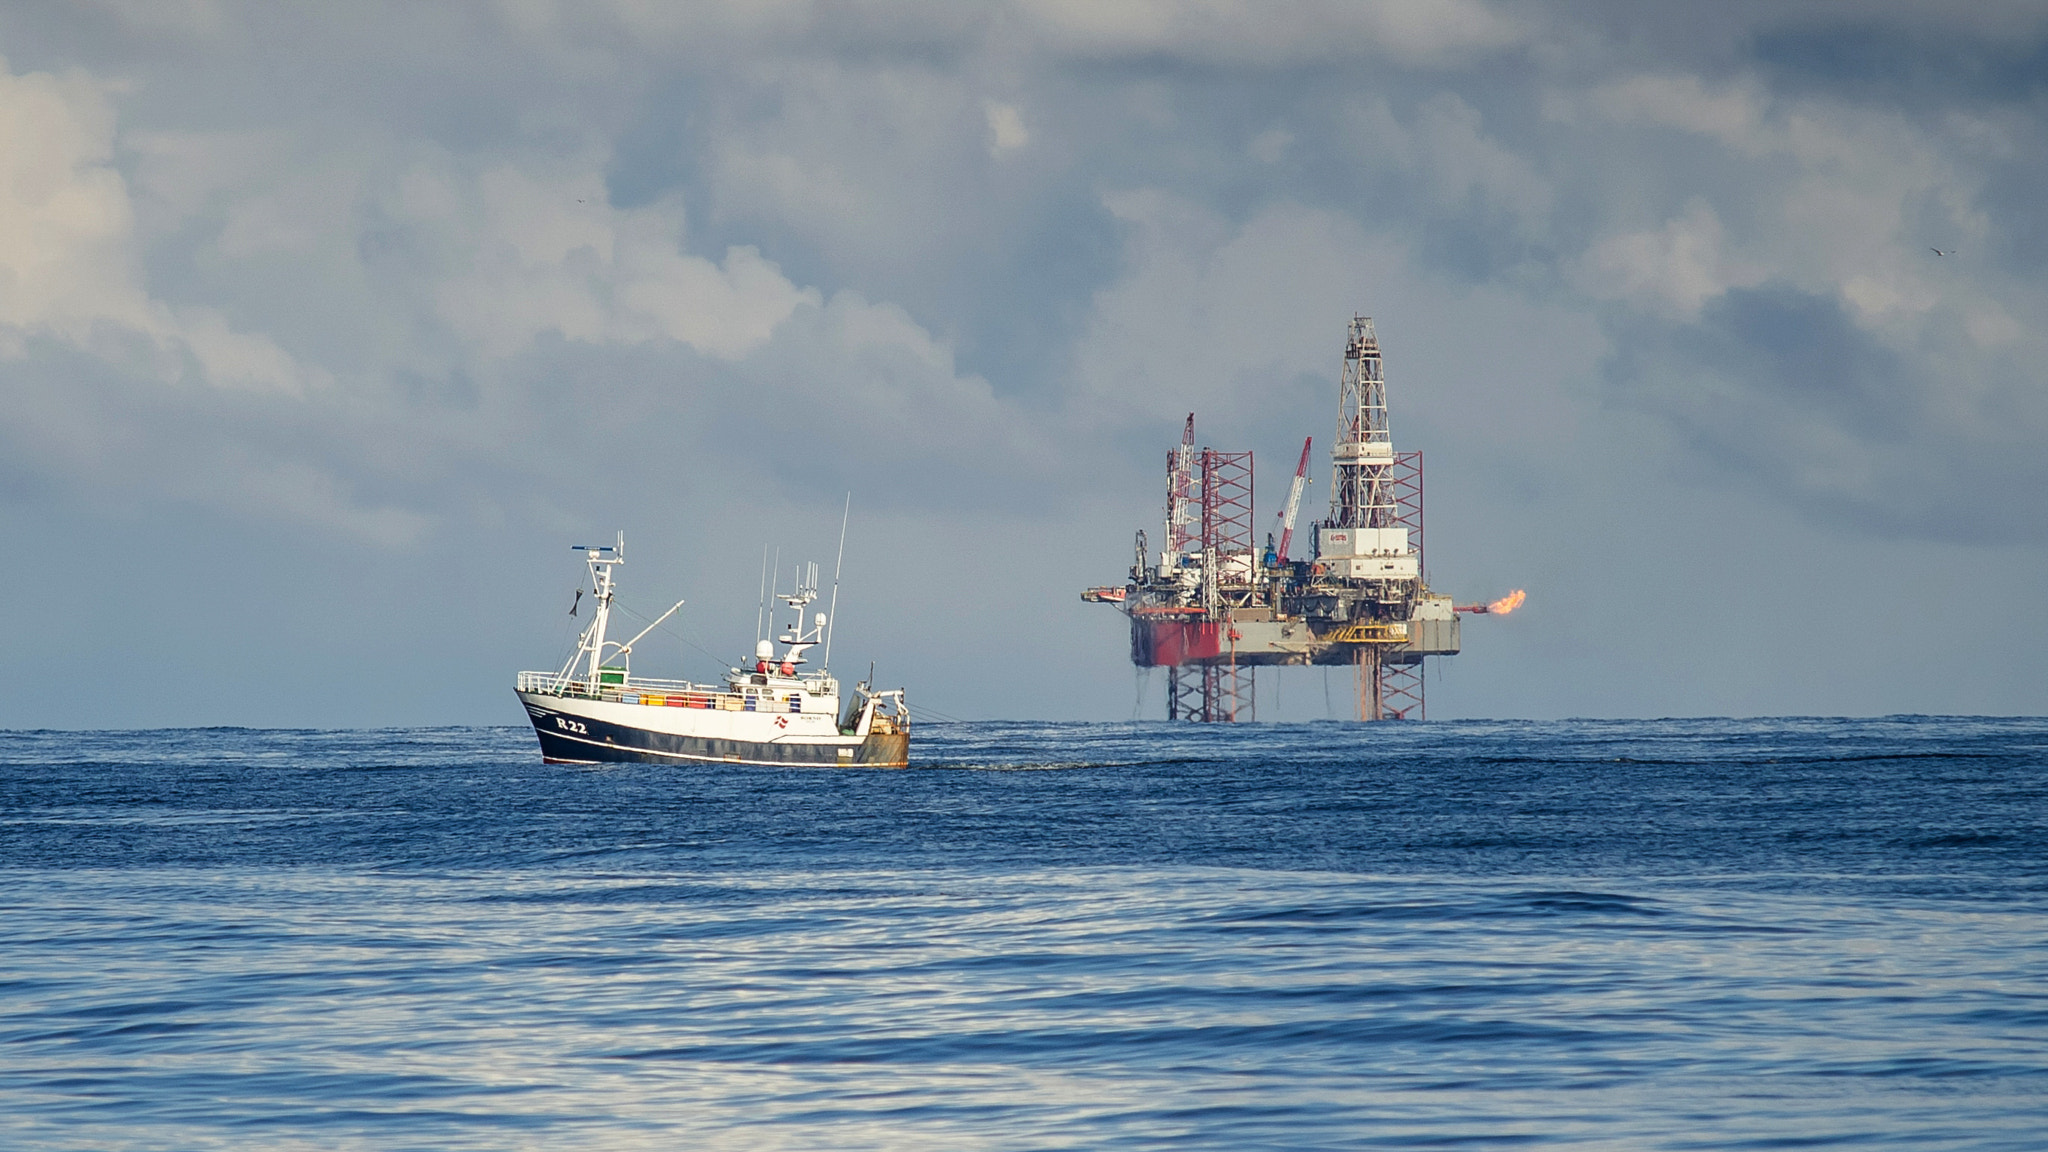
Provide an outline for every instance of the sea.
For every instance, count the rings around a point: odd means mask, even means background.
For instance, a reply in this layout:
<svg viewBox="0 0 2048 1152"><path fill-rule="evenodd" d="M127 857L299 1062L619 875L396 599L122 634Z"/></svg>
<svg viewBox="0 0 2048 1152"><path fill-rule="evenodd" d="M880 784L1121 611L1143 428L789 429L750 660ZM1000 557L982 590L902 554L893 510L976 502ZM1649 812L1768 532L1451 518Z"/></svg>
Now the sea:
<svg viewBox="0 0 2048 1152"><path fill-rule="evenodd" d="M1902 718L1245 725L966 723L920 725L909 770L544 765L526 728L0 732L0 1149L1593 1149L2048 1149L2048 719Z"/></svg>

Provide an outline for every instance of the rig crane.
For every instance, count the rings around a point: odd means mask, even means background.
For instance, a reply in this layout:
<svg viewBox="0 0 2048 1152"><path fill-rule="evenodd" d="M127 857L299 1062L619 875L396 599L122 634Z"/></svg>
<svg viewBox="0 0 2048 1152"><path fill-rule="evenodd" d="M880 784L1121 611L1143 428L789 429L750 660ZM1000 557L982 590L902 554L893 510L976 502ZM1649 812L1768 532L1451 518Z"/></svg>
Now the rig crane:
<svg viewBox="0 0 2048 1152"><path fill-rule="evenodd" d="M1307 479L1306 473L1312 445L1312 437L1305 438L1299 463L1291 485L1286 503L1279 517L1280 536L1276 554L1277 561L1284 564L1288 559L1290 546L1301 498Z"/></svg>

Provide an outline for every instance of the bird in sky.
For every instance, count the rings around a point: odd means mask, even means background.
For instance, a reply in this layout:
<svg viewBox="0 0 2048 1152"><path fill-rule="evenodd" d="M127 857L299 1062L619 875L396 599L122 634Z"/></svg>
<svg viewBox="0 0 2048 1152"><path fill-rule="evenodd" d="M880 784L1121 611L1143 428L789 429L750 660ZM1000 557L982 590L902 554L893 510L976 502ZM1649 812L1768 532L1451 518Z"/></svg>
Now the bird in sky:
<svg viewBox="0 0 2048 1152"><path fill-rule="evenodd" d="M1954 250L1945 250L1930 247L1930 251L1934 252L1938 256L1942 256L1944 257L1951 254Z"/></svg>

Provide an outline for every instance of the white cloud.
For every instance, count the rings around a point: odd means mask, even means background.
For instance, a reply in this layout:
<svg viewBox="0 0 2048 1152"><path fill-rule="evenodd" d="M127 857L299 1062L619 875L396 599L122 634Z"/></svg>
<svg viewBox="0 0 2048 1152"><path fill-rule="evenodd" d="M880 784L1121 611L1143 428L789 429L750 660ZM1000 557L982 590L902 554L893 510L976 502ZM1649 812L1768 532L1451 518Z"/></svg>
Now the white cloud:
<svg viewBox="0 0 2048 1152"><path fill-rule="evenodd" d="M744 369L761 394L750 400L772 414L769 422L787 429L776 439L782 453L801 445L829 447L878 475L916 476L933 480L950 473L963 488L1021 472L1038 474L1042 483L1058 456L1040 424L998 398L986 380L959 372L953 351L897 305L869 301L857 293L842 290L821 307L811 300L792 319L788 336Z"/></svg>
<svg viewBox="0 0 2048 1152"><path fill-rule="evenodd" d="M1771 98L1754 78L1712 85L1693 75L1640 75L1594 87L1580 103L1552 101L1551 114L1591 129L1607 123L1672 130L1719 144L1728 190L1715 208L1697 196L1659 228L1609 235L1594 244L1585 261L1590 268L1622 275L1631 288L1688 312L1729 285L1753 285L1767 278L1845 297L1871 325L1919 322L1931 313L1957 305L1957 285L1929 258L1930 238L1923 234L1932 211L1948 244L1979 240L1987 223L1974 204L1982 180L1976 165L1961 163L1950 147L1894 111L1866 109L1824 98ZM1737 232L1726 226L1732 210L1745 221Z"/></svg>
<svg viewBox="0 0 2048 1152"><path fill-rule="evenodd" d="M815 291L798 289L752 247L729 248L722 264L684 252L683 208L673 200L629 211L611 208L596 164L586 162L550 176L535 176L504 165L489 169L463 187L418 171L407 176L401 199L419 222L447 236L464 236L435 292L440 314L487 357L510 356L544 333L595 343L674 339L717 359L736 360L763 346L800 303L820 299Z"/></svg>
<svg viewBox="0 0 2048 1152"><path fill-rule="evenodd" d="M996 468L1048 457L1046 442L979 378L957 371L950 348L897 305L795 285L756 245L729 244L715 257L691 251L682 200L672 195L632 208L614 207L597 148L482 158L355 137L324 149L266 132L146 131L118 149L113 100L88 77L0 76L0 176L14 209L0 225L0 353L22 358L0 436L22 447L12 461L101 499L177 502L302 523L387 547L419 540L446 512L448 476L481 469L551 476L604 421L603 408L546 416L534 396L559 384L527 375L556 340L612 366L603 394L648 416L617 443L695 443L695 461L744 466L763 443L788 457L776 473L793 480L822 456L874 459L911 494L935 466ZM144 273L152 245L175 242L204 276L176 304L152 297ZM101 363L91 388L73 394L33 341L53 336ZM285 349L296 340L350 364L340 377ZM286 342L231 319L238 311L278 324ZM125 147L138 175L135 198L114 163ZM786 440L793 413L808 413L799 445ZM674 457L664 452L632 468L665 472ZM281 270L286 297L261 290ZM324 323L302 305L310 300L328 309ZM217 397L250 390L246 404ZM153 223L138 227L137 200Z"/></svg>
<svg viewBox="0 0 2048 1152"><path fill-rule="evenodd" d="M1765 266L1729 255L1722 224L1710 205L1697 198L1659 228L1610 236L1596 244L1582 259L1579 280L1584 290L1593 296L1620 301L1689 319L1697 316L1702 305L1731 287L1759 285L1766 278Z"/></svg>
<svg viewBox="0 0 2048 1152"><path fill-rule="evenodd" d="M1631 196L1605 205L1605 226L1576 261L1575 284L1604 303L1618 331L1640 333L1642 315L1706 325L1717 345L1697 363L1666 363L1700 342L1671 334L1658 353L1632 353L1630 374L1612 393L1630 406L1657 414L1742 478L1764 478L1784 498L1900 532L1975 532L1999 518L2038 534L2048 522L2003 495L2038 483L2039 470L2015 444L2048 435L2048 400L2031 365L2048 358L2048 331L2018 318L2048 315L2048 292L2037 277L2007 275L1985 251L1993 227L1984 196L1993 172L2017 158L2012 127L1975 115L1928 121L1898 107L1845 100L1838 95L1773 93L1756 77L1711 82L1668 71L1596 84L1580 100L1552 99L1550 115L1581 130L1676 133L1674 151L1697 186L1632 172ZM1655 223L1628 225L1659 193L1686 197ZM1650 148L1654 137L1625 136L1619 147Z"/></svg>
<svg viewBox="0 0 2048 1152"><path fill-rule="evenodd" d="M1545 235L1557 197L1551 181L1528 158L1486 130L1480 111L1456 93L1444 92L1423 99L1403 118L1385 96L1377 95L1345 107L1340 121L1351 158L1360 168L1383 180L1394 176L1423 193L1431 215L1480 226L1490 219L1507 221L1513 234L1527 240Z"/></svg>
<svg viewBox="0 0 2048 1152"><path fill-rule="evenodd" d="M692 206L709 220L799 238L851 275L869 275L880 266L915 267L944 262L955 248L977 242L976 227L999 161L1005 179L1015 179L1040 150L1020 111L1014 128L1025 131L1028 149L1014 135L998 141L984 94L973 77L917 59L887 59L877 64L830 59L767 62L732 79L732 91L702 108L705 204Z"/></svg>
<svg viewBox="0 0 2048 1152"><path fill-rule="evenodd" d="M1029 143L1030 135L1024 123L1020 110L1015 105L994 101L987 101L985 107L989 130L989 151L991 156L1000 157L1023 147Z"/></svg>
<svg viewBox="0 0 2048 1152"><path fill-rule="evenodd" d="M1763 129L1767 101L1761 85L1748 78L1712 88L1697 76L1681 74L1636 75L1595 87L1584 95L1584 105L1595 115L1613 121L1642 123L1705 135L1734 150L1753 156L1765 154L1775 146ZM1575 115L1569 101L1552 104L1552 114L1569 119Z"/></svg>
<svg viewBox="0 0 2048 1152"><path fill-rule="evenodd" d="M135 283L132 213L123 180L111 164L113 114L103 88L81 72L58 77L45 73L14 76L0 64L0 321L17 329L41 328L56 331L76 342L90 339L93 322L106 318L145 328L153 321L147 300Z"/></svg>
<svg viewBox="0 0 2048 1152"><path fill-rule="evenodd" d="M1297 205L1275 204L1238 227L1204 207L1149 187L1111 194L1104 202L1127 229L1125 267L1120 278L1095 296L1092 323L1076 349L1074 374L1080 402L1093 418L1119 421L1158 419L1194 408L1219 421L1237 418L1264 402L1266 390L1301 373L1329 374L1332 347L1354 307L1370 307L1374 285L1386 282L1405 254L1341 215Z"/></svg>
<svg viewBox="0 0 2048 1152"><path fill-rule="evenodd" d="M1362 53L1430 65L1445 65L1504 48L1527 34L1514 20L1478 0L1367 0L1350 3L1322 0L1282 5L1226 0L1180 3L1173 0L1130 0L1112 5L1081 0L1020 0L1010 6L1014 20L1054 51L1101 56L1168 55L1210 62L1266 66L1328 60Z"/></svg>
<svg viewBox="0 0 2048 1152"><path fill-rule="evenodd" d="M188 356L204 382L222 387L298 391L325 378L301 366L265 337L233 331L217 311L205 308L174 309L150 296L143 285L133 209L124 179L113 166L114 119L106 87L83 73L13 75L0 60L0 354L22 355L26 337L43 333L86 349L109 349L124 332L143 336L156 346L151 362L165 381L184 381Z"/></svg>
<svg viewBox="0 0 2048 1152"><path fill-rule="evenodd" d="M1456 95L1446 93L1425 101L1419 110L1409 151L1419 159L1423 172L1443 199L1455 199L1474 194L1520 221L1525 232L1539 232L1552 205L1552 190L1529 161L1484 132L1479 111Z"/></svg>

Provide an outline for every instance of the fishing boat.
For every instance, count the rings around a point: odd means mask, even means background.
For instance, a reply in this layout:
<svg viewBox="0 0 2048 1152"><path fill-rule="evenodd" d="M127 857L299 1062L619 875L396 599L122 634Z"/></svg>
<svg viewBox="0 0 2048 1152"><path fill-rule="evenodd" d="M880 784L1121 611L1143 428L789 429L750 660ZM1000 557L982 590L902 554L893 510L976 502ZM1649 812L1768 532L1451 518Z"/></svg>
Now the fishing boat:
<svg viewBox="0 0 2048 1152"><path fill-rule="evenodd" d="M817 598L817 565L800 568L792 592L774 594L795 616L777 640L758 639L751 668L734 667L716 684L636 677L630 669L634 646L684 605L681 600L624 644L606 637L615 590L615 569L624 562L624 533L613 546L575 546L588 564L593 592L592 618L579 637L577 650L558 672L519 672L516 691L534 726L545 762L563 764L624 762L907 767L910 721L903 689L878 690L864 680L842 704L839 682L829 672L831 616L820 612L806 622L805 611ZM807 653L822 644L825 656L814 671L808 668Z"/></svg>

